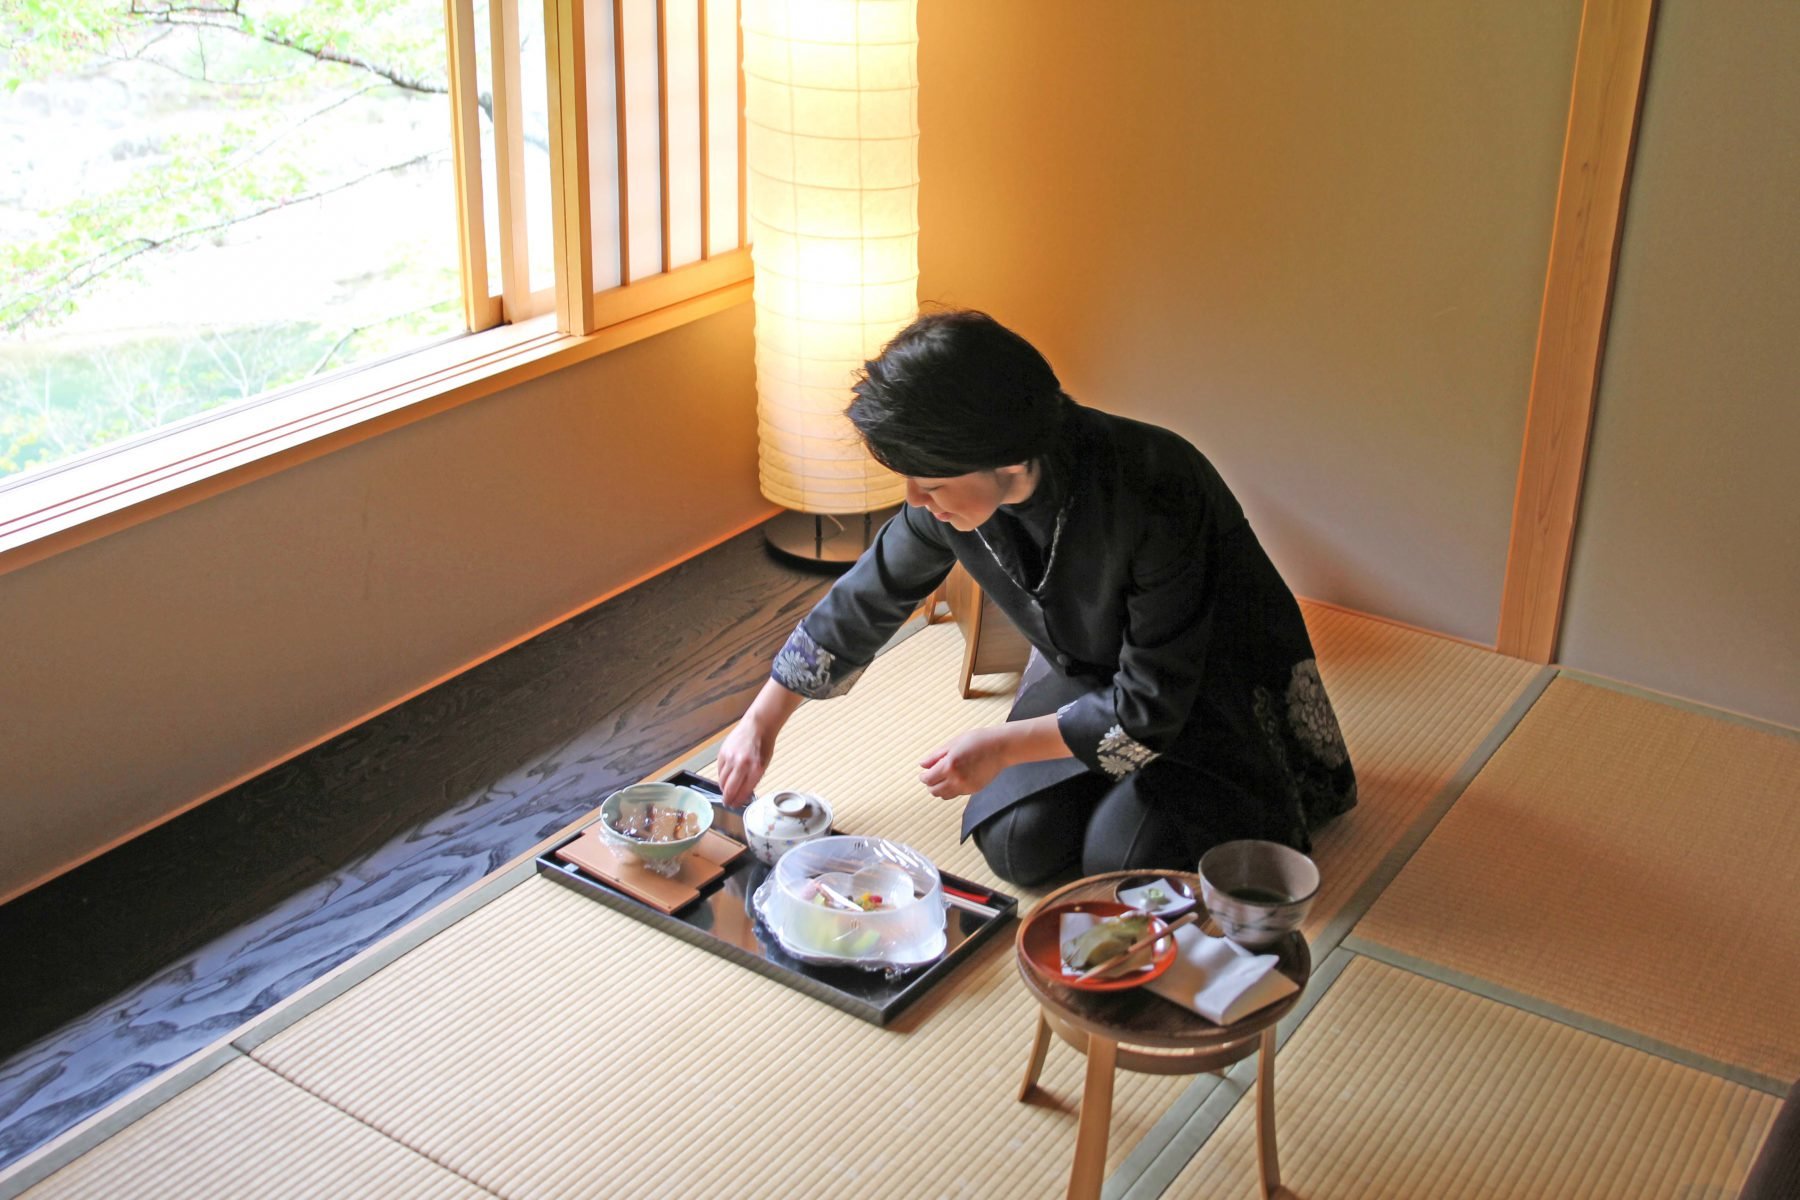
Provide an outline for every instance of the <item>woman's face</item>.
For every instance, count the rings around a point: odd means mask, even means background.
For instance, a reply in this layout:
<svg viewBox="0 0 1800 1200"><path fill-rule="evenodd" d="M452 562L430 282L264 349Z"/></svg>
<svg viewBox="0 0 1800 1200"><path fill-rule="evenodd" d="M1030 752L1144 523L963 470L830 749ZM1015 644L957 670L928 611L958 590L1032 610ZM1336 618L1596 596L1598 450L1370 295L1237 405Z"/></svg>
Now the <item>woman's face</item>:
<svg viewBox="0 0 1800 1200"><path fill-rule="evenodd" d="M1029 496L1036 482L1035 473L1020 465L980 471L949 477L904 477L906 501L913 506L925 508L939 520L962 532L971 532L990 519L1000 505L1018 503Z"/></svg>

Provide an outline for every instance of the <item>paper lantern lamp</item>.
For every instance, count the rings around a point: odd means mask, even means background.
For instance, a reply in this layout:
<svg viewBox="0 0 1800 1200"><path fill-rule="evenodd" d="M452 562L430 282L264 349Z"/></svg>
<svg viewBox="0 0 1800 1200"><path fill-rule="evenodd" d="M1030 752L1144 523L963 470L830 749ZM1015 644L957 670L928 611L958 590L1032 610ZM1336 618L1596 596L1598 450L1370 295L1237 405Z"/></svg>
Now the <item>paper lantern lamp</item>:
<svg viewBox="0 0 1800 1200"><path fill-rule="evenodd" d="M915 315L917 303L917 0L743 0L748 217L753 253L760 487L765 497L789 510L766 527L771 545L789 556L841 566L861 552L877 520L903 500L903 482L869 457L844 414L855 372Z"/></svg>

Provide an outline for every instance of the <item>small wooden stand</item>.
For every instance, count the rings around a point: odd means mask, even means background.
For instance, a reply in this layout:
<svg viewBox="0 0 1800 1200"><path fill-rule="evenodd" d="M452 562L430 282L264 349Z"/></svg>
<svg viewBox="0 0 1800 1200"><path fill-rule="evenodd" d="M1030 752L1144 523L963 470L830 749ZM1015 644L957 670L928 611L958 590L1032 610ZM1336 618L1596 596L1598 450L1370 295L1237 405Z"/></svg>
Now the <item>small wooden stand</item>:
<svg viewBox="0 0 1800 1200"><path fill-rule="evenodd" d="M679 874L667 877L645 869L640 862L618 854L604 839L597 828L589 828L576 840L556 851L557 857L662 912L671 914L697 899L702 889L723 876L725 867L746 852L746 847L716 830L709 830L681 861Z"/></svg>
<svg viewBox="0 0 1800 1200"><path fill-rule="evenodd" d="M1281 1189L1275 1127L1276 1022L1296 1005L1311 974L1310 951L1299 933L1290 934L1274 951L1281 957L1277 968L1301 986L1296 992L1225 1027L1143 989L1108 992L1081 991L1044 979L1023 952L1025 930L1034 918L1026 916L1014 941L1018 968L1027 988L1039 1003L1039 1014L1019 1099L1024 1102L1037 1084L1053 1034L1086 1056L1086 1071L1068 1193L1069 1200L1097 1200L1104 1181L1115 1069L1154 1074L1194 1074L1220 1071L1252 1054L1258 1054L1256 1123L1260 1196L1268 1200ZM1117 885L1135 873L1117 872L1079 880L1042 898L1033 914L1066 901L1111 898ZM1170 875L1198 887L1198 877L1188 873L1166 872Z"/></svg>

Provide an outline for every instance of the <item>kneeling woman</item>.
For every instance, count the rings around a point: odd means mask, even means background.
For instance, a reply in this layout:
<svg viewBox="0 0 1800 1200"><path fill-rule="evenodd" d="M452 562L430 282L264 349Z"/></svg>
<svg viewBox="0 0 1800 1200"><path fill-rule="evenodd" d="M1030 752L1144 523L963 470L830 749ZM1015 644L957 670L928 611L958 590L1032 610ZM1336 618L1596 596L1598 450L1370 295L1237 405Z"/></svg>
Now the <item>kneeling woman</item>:
<svg viewBox="0 0 1800 1200"><path fill-rule="evenodd" d="M1007 723L958 735L923 758L920 780L937 797L969 796L961 822L999 876L1028 887L1072 871L1191 867L1206 848L1223 841L1254 836L1309 850L1311 830L1355 804L1355 777L1296 602L1270 562L1220 476L1194 447L1170 431L1080 406L1066 396L1049 364L1031 345L984 314L956 310L920 316L867 365L847 413L875 459L905 477L907 504L800 625L775 659L770 679L722 746L718 764L727 802L741 805L762 776L783 724L803 700L843 694L892 633L959 561L1035 647Z"/></svg>

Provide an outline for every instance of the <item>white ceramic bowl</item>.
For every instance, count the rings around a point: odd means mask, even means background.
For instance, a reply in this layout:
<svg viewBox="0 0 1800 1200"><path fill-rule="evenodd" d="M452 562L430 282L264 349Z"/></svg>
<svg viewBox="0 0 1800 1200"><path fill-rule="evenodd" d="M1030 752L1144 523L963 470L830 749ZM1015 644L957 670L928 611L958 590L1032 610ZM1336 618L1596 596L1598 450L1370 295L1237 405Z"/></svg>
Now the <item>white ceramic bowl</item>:
<svg viewBox="0 0 1800 1200"><path fill-rule="evenodd" d="M787 952L804 961L888 969L907 968L934 961L944 952L946 904L938 871L931 862L912 848L880 838L831 836L804 843L782 856L755 895L756 911ZM821 900L821 883L853 901L851 890L880 876L895 880L902 873L911 884L903 898L898 892L885 898L880 909L850 911Z"/></svg>
<svg viewBox="0 0 1800 1200"><path fill-rule="evenodd" d="M1320 878L1316 865L1307 855L1273 841L1241 840L1216 845L1202 856L1199 865L1203 902L1227 938L1247 948L1260 949L1272 946L1301 924L1318 889Z"/></svg>

